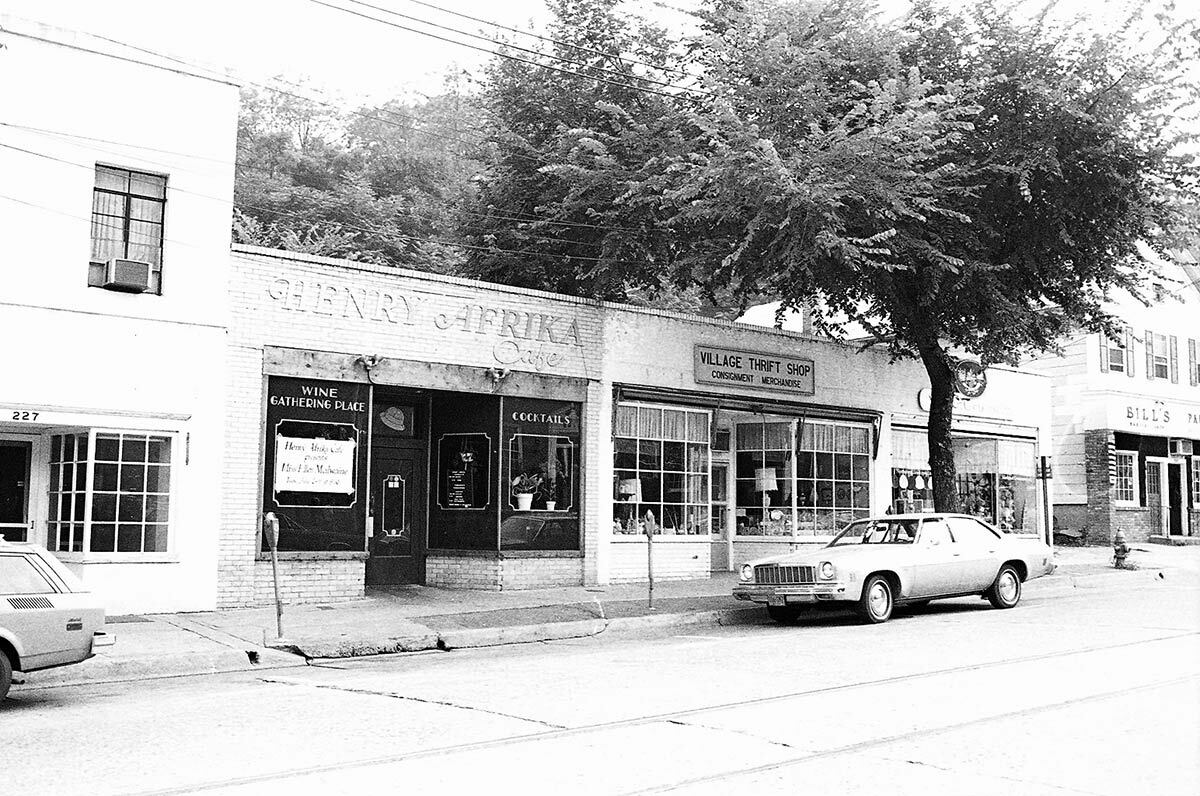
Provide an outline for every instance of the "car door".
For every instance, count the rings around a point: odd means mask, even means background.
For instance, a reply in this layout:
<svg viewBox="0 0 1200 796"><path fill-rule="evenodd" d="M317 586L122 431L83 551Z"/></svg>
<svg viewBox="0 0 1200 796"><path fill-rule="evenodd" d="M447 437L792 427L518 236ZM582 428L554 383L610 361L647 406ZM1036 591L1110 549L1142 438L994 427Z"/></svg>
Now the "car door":
<svg viewBox="0 0 1200 796"><path fill-rule="evenodd" d="M929 518L922 521L914 551L914 582L911 596L917 598L956 593L960 590L961 570L958 550L949 528L942 518Z"/></svg>
<svg viewBox="0 0 1200 796"><path fill-rule="evenodd" d="M55 604L59 593L48 577L28 554L0 552L0 600L4 601L0 609L0 626L15 638L21 647L22 664L27 670L56 662L72 645L66 613Z"/></svg>
<svg viewBox="0 0 1200 796"><path fill-rule="evenodd" d="M999 569L1002 540L997 533L978 520L966 517L951 517L946 520L958 548L961 565L961 591L982 591L991 585Z"/></svg>

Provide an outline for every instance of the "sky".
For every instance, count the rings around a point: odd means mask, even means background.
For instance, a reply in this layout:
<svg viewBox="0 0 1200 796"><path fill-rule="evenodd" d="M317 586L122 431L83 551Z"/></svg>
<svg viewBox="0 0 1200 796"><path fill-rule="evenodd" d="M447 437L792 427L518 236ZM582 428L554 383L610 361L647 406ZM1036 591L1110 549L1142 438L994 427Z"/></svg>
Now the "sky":
<svg viewBox="0 0 1200 796"><path fill-rule="evenodd" d="M416 96L437 91L447 71L458 68L477 73L489 57L481 52L323 7L309 0L206 0L184 3L177 0L0 0L0 12L73 30L94 33L134 45L231 69L236 76L260 82L278 75L305 80L321 90L350 100ZM512 27L542 30L548 17L543 0L427 0L433 5ZM455 17L408 0L364 0L370 4L446 26L494 38L507 33L493 27ZM683 24L684 16L656 2L626 2L631 9L674 26ZM487 48L489 43L464 37L410 20L392 17L394 23ZM695 0L665 0L672 6L683 8L695 6ZM388 16L358 5L357 10L380 17ZM348 0L328 0L331 4L354 7Z"/></svg>
<svg viewBox="0 0 1200 796"><path fill-rule="evenodd" d="M396 24L486 48L490 45L408 19L392 17L348 0L96 0L0 0L0 13L97 35L225 69L243 81L264 82L279 74L291 81L303 80L321 93L353 104L402 97L413 100L438 91L448 71L479 73L488 54L424 35L371 21L319 5L322 1L391 19ZM544 0L361 0L366 3L425 21L494 38L511 34L483 24L447 14L429 5L513 27L543 31L549 17ZM625 0L623 8L679 32L689 29L689 17L680 11L695 8L701 0ZM1158 0L1060 0L1067 9L1098 16L1100 7ZM908 0L879 0L885 13L898 15L908 7ZM1043 0L1024 0L1031 14ZM537 41L519 37L529 46Z"/></svg>

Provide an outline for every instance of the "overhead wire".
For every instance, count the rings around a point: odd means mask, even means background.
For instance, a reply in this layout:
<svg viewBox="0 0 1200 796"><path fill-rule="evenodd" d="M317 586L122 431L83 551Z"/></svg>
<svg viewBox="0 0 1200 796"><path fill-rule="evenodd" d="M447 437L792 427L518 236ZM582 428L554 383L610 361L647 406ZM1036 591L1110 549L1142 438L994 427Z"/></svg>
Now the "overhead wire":
<svg viewBox="0 0 1200 796"><path fill-rule="evenodd" d="M341 0L352 4L378 12L492 44L508 49L515 50L543 58L547 58L569 65L613 75L623 80L636 80L665 88L671 88L690 93L697 90L669 82L607 68L525 47L479 34L444 25L360 0ZM602 53L598 51L590 51L602 57L634 63L631 59L625 59L618 55ZM326 3L321 0L308 0L314 4L353 13L348 9ZM382 24L390 24L383 20L375 19ZM654 68L659 68L648 64L642 64Z"/></svg>
<svg viewBox="0 0 1200 796"><path fill-rule="evenodd" d="M646 265L641 261L558 253L524 249L506 249L498 247L481 246L427 236L423 237L376 228L345 221L328 221L333 225L346 229L362 232L386 239L393 238L417 244L430 243L473 251L510 255L525 255L586 262L637 265ZM311 217L279 208L262 206L247 202L236 202L231 199L188 190L169 185L168 190L233 205L237 207L254 209L260 212L308 222L315 221ZM80 163L0 142L1 147L92 171L94 165ZM72 217L83 219L82 217L5 196L12 201L37 207ZM572 243L551 238L545 240L561 243ZM330 209L328 204L321 209Z"/></svg>
<svg viewBox="0 0 1200 796"><path fill-rule="evenodd" d="M434 4L417 0L403 0L407 2L441 12L453 16L493 27L502 30L533 38L560 46L607 58L619 58L633 64L672 72L690 77L695 77L691 72L664 64L659 66L625 56L614 54L584 46L563 41L555 38L462 13Z"/></svg>
<svg viewBox="0 0 1200 796"><path fill-rule="evenodd" d="M145 146L54 130L4 122L0 122L0 126L23 130L36 135L79 139L85 141L103 143L127 149L138 149L154 152L193 158L255 171L274 176L274 171L266 167L237 160L232 161ZM488 213L468 210L448 203L444 206L450 212L485 219L491 219L532 224L545 224L617 232L645 232L645 228L596 224L536 217L526 217L497 213ZM406 208L391 208L395 212L433 223L439 220ZM0 146L55 160L53 156L26 150L0 142ZM100 148L93 149L120 157L123 153ZM186 172L196 174L208 174L200 171L181 169ZM489 228L473 227L475 231L489 232ZM562 242L560 238L542 238L549 241ZM303 186L280 186L293 189Z"/></svg>
<svg viewBox="0 0 1200 796"><path fill-rule="evenodd" d="M674 99L677 95L667 92L592 75L586 75L570 70L543 63L449 38L376 17L351 9L325 2L325 0L307 0L307 2L406 31L488 54L493 56L539 68L599 83ZM629 78L636 80L642 79L634 76Z"/></svg>

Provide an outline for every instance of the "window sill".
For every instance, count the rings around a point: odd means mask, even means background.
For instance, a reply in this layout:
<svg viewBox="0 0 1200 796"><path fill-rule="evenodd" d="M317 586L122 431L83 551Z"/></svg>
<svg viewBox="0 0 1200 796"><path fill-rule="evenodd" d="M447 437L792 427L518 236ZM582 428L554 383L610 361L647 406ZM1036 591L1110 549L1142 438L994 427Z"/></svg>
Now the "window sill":
<svg viewBox="0 0 1200 796"><path fill-rule="evenodd" d="M277 556L280 561L341 560L367 560L368 554L364 551L278 551ZM259 561L271 561L270 553L259 552L255 559Z"/></svg>
<svg viewBox="0 0 1200 796"><path fill-rule="evenodd" d="M525 551L501 551L499 555L499 559L536 559L569 558L576 559L584 557L581 551L573 550L548 550L544 551L529 550Z"/></svg>
<svg viewBox="0 0 1200 796"><path fill-rule="evenodd" d="M1144 511L1148 507L1144 507L1137 504L1123 503L1114 503L1114 509L1118 511Z"/></svg>
<svg viewBox="0 0 1200 796"><path fill-rule="evenodd" d="M180 559L174 554L160 553L147 554L143 553L118 553L97 554L61 552L53 552L54 556L64 563L87 565L96 564L176 564L180 563Z"/></svg>
<svg viewBox="0 0 1200 796"><path fill-rule="evenodd" d="M735 535L733 542L738 543L759 543L814 544L827 544L835 537L831 535L823 536L781 536Z"/></svg>
<svg viewBox="0 0 1200 796"><path fill-rule="evenodd" d="M675 544L684 543L702 543L707 544L713 541L713 537L707 534L689 535L670 534L664 535L654 534L654 544L663 543ZM612 540L617 543L645 543L645 534L612 534Z"/></svg>

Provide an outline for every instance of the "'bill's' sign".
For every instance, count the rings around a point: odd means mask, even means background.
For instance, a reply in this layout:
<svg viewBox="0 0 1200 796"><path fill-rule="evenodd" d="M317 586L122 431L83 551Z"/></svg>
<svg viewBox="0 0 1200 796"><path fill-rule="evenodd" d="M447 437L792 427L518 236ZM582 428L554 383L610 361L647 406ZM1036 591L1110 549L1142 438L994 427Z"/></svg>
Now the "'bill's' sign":
<svg viewBox="0 0 1200 796"><path fill-rule="evenodd" d="M731 387L746 387L771 390L804 395L813 395L815 391L814 361L810 359L781 356L769 353L744 351L697 344L694 348L694 376L697 383L716 384Z"/></svg>

